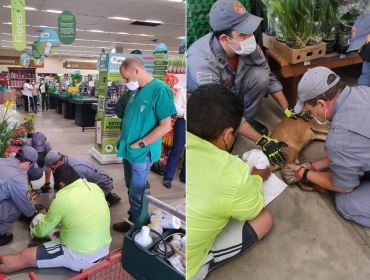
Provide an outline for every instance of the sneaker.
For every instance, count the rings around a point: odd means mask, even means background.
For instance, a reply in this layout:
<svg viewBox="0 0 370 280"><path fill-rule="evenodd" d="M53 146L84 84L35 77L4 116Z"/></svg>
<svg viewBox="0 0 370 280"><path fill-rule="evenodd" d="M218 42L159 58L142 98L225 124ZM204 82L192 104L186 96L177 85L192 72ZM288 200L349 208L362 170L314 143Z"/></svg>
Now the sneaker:
<svg viewBox="0 0 370 280"><path fill-rule="evenodd" d="M253 120L250 124L256 131L262 135L268 135L268 128L266 126L259 122L255 120Z"/></svg>
<svg viewBox="0 0 370 280"><path fill-rule="evenodd" d="M163 182L163 186L169 189L172 187L171 182L172 181L164 180Z"/></svg>
<svg viewBox="0 0 370 280"><path fill-rule="evenodd" d="M121 200L121 196L120 198L117 194L110 192L112 193L109 193L106 197L106 199L110 206L112 206L118 203Z"/></svg>
<svg viewBox="0 0 370 280"><path fill-rule="evenodd" d="M13 234L9 232L2 234L0 234L0 246L3 246L9 243L13 240Z"/></svg>
<svg viewBox="0 0 370 280"><path fill-rule="evenodd" d="M128 222L124 221L125 222L120 222L113 224L112 229L113 227L113 230L120 232L126 232L130 229L131 225Z"/></svg>

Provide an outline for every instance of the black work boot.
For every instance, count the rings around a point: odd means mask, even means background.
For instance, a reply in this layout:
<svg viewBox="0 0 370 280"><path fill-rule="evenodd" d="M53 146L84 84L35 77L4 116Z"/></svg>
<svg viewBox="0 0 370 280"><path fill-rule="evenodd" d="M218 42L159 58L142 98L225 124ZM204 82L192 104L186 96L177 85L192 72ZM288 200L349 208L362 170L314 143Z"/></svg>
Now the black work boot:
<svg viewBox="0 0 370 280"><path fill-rule="evenodd" d="M118 203L121 199L122 198L117 195L117 194L110 192L112 193L109 193L106 197L106 199L109 204L109 206L112 206Z"/></svg>
<svg viewBox="0 0 370 280"><path fill-rule="evenodd" d="M0 246L3 246L9 243L13 240L13 234L9 232L7 232L3 234L0 234Z"/></svg>

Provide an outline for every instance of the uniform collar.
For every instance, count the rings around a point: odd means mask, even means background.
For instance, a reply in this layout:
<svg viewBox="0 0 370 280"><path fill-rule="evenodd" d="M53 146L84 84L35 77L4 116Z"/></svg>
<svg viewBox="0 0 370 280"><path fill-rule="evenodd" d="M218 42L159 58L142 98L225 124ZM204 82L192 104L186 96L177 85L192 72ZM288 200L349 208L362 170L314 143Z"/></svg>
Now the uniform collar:
<svg viewBox="0 0 370 280"><path fill-rule="evenodd" d="M348 86L347 85L339 95L336 100L334 106L334 110L333 115L335 115L341 107L345 101L348 97L351 92L351 87Z"/></svg>
<svg viewBox="0 0 370 280"><path fill-rule="evenodd" d="M210 40L209 44L212 52L216 58L217 62L221 64L223 68L227 66L228 66L228 59L226 55L225 56L225 52L219 41L215 36L214 34L211 34Z"/></svg>

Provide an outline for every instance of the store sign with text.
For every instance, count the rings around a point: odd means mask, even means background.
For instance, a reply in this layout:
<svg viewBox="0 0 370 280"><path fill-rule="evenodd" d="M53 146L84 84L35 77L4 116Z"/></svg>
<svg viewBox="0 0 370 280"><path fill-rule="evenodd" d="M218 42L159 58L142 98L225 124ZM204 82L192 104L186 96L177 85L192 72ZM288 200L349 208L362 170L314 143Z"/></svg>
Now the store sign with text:
<svg viewBox="0 0 370 280"><path fill-rule="evenodd" d="M81 69L96 70L96 63L94 62L87 62L71 61L67 61L63 63L63 67L67 69Z"/></svg>
<svg viewBox="0 0 370 280"><path fill-rule="evenodd" d="M21 64L21 60L20 57L14 56L0 56L0 65L18 66ZM44 68L44 64L42 60L42 64L38 65L35 64L33 60L30 60L29 63L28 67L31 67Z"/></svg>
<svg viewBox="0 0 370 280"><path fill-rule="evenodd" d="M25 5L25 0L11 0L11 11L12 31L12 35L13 47L18 51L23 51L26 47L26 26Z"/></svg>
<svg viewBox="0 0 370 280"><path fill-rule="evenodd" d="M58 30L59 40L64 44L71 44L74 42L76 35L76 18L73 13L72 13L68 11L64 11L59 15L58 20Z"/></svg>

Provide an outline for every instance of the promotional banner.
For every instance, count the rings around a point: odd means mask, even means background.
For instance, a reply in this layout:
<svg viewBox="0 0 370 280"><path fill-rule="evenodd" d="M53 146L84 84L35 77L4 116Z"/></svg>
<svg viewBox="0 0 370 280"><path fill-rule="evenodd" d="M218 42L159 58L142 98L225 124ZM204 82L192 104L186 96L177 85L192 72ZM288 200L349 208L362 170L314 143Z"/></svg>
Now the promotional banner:
<svg viewBox="0 0 370 280"><path fill-rule="evenodd" d="M39 41L35 41L32 45L32 55L34 59L41 59L44 51L44 45Z"/></svg>
<svg viewBox="0 0 370 280"><path fill-rule="evenodd" d="M76 35L76 19L72 12L66 11L64 11L59 15L58 20L58 30L59 40L64 44L71 44L74 42Z"/></svg>
<svg viewBox="0 0 370 280"><path fill-rule="evenodd" d="M28 66L30 62L30 57L28 53L22 53L20 56L20 63L22 67L28 67Z"/></svg>
<svg viewBox="0 0 370 280"><path fill-rule="evenodd" d="M42 45L42 54L46 57L53 55L57 52L57 47L61 45L60 44L59 38L57 32L53 29L49 28L45 28L40 34L38 38L38 40Z"/></svg>
<svg viewBox="0 0 370 280"><path fill-rule="evenodd" d="M25 6L25 0L11 0L11 9L12 31L12 35L13 47L18 51L23 51L26 47L26 27Z"/></svg>

